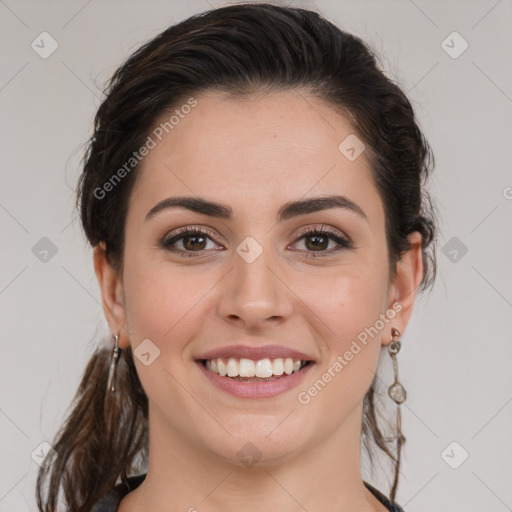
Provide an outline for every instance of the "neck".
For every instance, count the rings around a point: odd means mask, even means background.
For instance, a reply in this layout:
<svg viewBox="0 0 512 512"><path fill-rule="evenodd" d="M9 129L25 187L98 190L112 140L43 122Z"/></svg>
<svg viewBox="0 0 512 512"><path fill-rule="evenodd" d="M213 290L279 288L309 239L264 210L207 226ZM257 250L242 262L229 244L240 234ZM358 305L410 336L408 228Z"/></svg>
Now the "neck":
<svg viewBox="0 0 512 512"><path fill-rule="evenodd" d="M364 487L360 471L360 445L362 404L361 404L331 436L279 463L258 463L251 467L236 465L217 457L186 437L165 427L165 420L154 410L150 410L150 459L145 480L139 487L122 500L119 512L163 510L174 510L210 512L231 512L249 509L253 512L264 512L279 507L280 512L290 512L300 510L317 510L337 512L344 510L357 510L361 512L386 511L385 507Z"/></svg>

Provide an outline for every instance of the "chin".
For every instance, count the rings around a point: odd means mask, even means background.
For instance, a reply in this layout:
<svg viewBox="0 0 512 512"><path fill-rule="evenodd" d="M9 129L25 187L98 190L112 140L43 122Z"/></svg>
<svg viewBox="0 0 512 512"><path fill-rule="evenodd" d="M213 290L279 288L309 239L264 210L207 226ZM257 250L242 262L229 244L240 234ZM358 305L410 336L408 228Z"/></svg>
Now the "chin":
<svg viewBox="0 0 512 512"><path fill-rule="evenodd" d="M278 421L270 422L268 417L263 421L259 421L259 427L254 424L249 428L231 430L237 434L232 437L223 436L216 444L211 437L205 440L205 444L216 457L231 465L248 468L278 465L294 457L302 448L304 443L300 439L300 432L284 428L280 431L276 427L283 418L274 418ZM268 428L269 423L272 423L272 428Z"/></svg>

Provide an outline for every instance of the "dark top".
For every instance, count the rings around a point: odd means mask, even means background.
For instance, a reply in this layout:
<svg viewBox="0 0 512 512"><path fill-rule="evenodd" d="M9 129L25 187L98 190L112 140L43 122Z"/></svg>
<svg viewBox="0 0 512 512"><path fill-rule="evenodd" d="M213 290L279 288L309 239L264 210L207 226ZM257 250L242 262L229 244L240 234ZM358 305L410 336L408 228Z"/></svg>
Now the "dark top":
<svg viewBox="0 0 512 512"><path fill-rule="evenodd" d="M128 488L122 483L118 484L103 497L93 508L92 512L117 512L120 503L123 497L140 485L145 478L147 474L135 475L137 476L128 477ZM379 501L387 507L390 512L404 512L402 508L395 503L392 504L388 498L378 490L366 482L362 481L366 487Z"/></svg>

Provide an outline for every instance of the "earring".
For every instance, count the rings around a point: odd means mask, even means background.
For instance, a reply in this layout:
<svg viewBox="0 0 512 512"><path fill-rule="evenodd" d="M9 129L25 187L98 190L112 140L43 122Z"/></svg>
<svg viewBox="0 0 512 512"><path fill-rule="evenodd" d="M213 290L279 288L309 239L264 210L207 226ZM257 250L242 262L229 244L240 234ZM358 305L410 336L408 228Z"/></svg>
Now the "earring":
<svg viewBox="0 0 512 512"><path fill-rule="evenodd" d="M406 439L401 430L401 410L400 405L407 399L406 391L398 379L398 368L396 355L397 355L401 348L401 343L398 339L401 335L397 328L392 328L391 330L392 340L388 347L389 353L393 361L394 378L394 382L388 389L388 393L389 395L397 405L397 457L396 459L398 468L400 463L401 449L402 445L405 443ZM398 472L396 472L393 486L391 492L391 501L394 502L398 481Z"/></svg>
<svg viewBox="0 0 512 512"><path fill-rule="evenodd" d="M399 405L406 400L406 392L403 386L398 380L398 368L396 356L401 348L401 342L394 339L400 337L400 333L397 328L392 328L392 340L389 345L388 350L393 361L394 377L394 383L389 387L388 392L389 396Z"/></svg>
<svg viewBox="0 0 512 512"><path fill-rule="evenodd" d="M119 333L113 334L114 347L111 358L111 361L109 371L107 387L107 392L111 391L113 394L116 390L114 385L116 369L119 356L119 352L120 350L118 346Z"/></svg>

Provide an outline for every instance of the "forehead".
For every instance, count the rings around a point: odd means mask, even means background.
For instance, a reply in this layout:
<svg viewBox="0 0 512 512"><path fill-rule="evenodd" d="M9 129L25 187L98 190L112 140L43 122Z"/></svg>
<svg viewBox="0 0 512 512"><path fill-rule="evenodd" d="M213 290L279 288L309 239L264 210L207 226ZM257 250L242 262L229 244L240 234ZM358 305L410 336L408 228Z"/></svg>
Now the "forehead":
<svg viewBox="0 0 512 512"><path fill-rule="evenodd" d="M257 204L264 207L269 201L330 193L349 194L353 200L366 203L378 200L365 150L356 160L347 158L342 141L357 141L355 131L349 121L327 104L305 92L291 91L268 93L248 99L232 98L223 93L208 91L194 96L195 107L182 109L179 104L158 119L150 136L155 140L155 146L144 159L137 180L135 197L141 198L150 206L169 195L193 195L208 196L214 199L229 197L234 208Z"/></svg>

